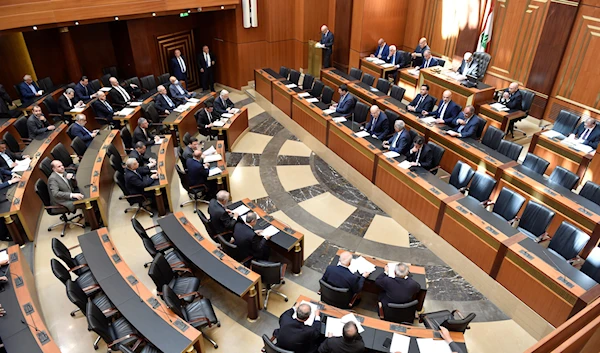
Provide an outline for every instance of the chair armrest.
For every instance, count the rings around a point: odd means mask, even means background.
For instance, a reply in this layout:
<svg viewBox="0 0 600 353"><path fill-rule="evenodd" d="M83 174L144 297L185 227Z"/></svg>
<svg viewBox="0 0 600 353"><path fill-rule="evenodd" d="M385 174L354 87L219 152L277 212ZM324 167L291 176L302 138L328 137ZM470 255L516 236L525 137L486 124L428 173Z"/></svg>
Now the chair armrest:
<svg viewBox="0 0 600 353"><path fill-rule="evenodd" d="M173 271L187 272L188 273L193 274L193 271L192 273L191 269L184 267L180 267L176 268L172 268Z"/></svg>
<svg viewBox="0 0 600 353"><path fill-rule="evenodd" d="M76 266L70 269L69 268L69 272L72 272L88 266L87 264L83 264Z"/></svg>
<svg viewBox="0 0 600 353"><path fill-rule="evenodd" d="M441 167L437 166L428 170L431 172L436 171Z"/></svg>
<svg viewBox="0 0 600 353"><path fill-rule="evenodd" d="M68 250L72 250L73 249L79 248L81 246L78 244L71 247L68 247Z"/></svg>
<svg viewBox="0 0 600 353"><path fill-rule="evenodd" d="M100 289L100 286L98 285L91 285L93 286L89 286L81 289L87 294L85 295L89 295L91 293L95 292L95 291Z"/></svg>
<svg viewBox="0 0 600 353"><path fill-rule="evenodd" d="M382 320L384 320L384 314L381 302L378 302L378 308L379 318Z"/></svg>
<svg viewBox="0 0 600 353"><path fill-rule="evenodd" d="M155 246L158 251L162 251L169 248L173 247L173 244L169 242L166 242L155 245Z"/></svg>
<svg viewBox="0 0 600 353"><path fill-rule="evenodd" d="M194 291L189 293L178 295L178 298L181 299L191 296L198 297L202 297L201 293Z"/></svg>
<svg viewBox="0 0 600 353"><path fill-rule="evenodd" d="M208 323L209 327L211 326L210 321L207 317L200 317L194 320L188 321L188 323L192 324L204 321Z"/></svg>
<svg viewBox="0 0 600 353"><path fill-rule="evenodd" d="M282 264L280 277L282 281L284 279L287 267L287 263L283 263L285 264Z"/></svg>
<svg viewBox="0 0 600 353"><path fill-rule="evenodd" d="M539 243L545 240L550 239L550 237L548 233L549 232L544 232L541 236L537 238L536 242Z"/></svg>
<svg viewBox="0 0 600 353"><path fill-rule="evenodd" d="M153 225L153 226L146 228L145 229L145 230L149 230L155 228L160 227L160 225Z"/></svg>
<svg viewBox="0 0 600 353"><path fill-rule="evenodd" d="M351 308L359 297L360 299L360 293L358 293L354 295L351 300L349 304L349 305Z"/></svg>
<svg viewBox="0 0 600 353"><path fill-rule="evenodd" d="M458 315L458 316L461 320L464 319L464 315L457 309L453 310L452 313L453 317L455 314Z"/></svg>
<svg viewBox="0 0 600 353"><path fill-rule="evenodd" d="M140 197L144 199L144 201L146 201L146 197L142 194L135 194L133 195L127 195L129 196L124 195L119 197L120 201L121 200L132 198L138 198Z"/></svg>
<svg viewBox="0 0 600 353"><path fill-rule="evenodd" d="M199 188L203 188L206 192L208 189L208 187L204 184L200 184L192 186L189 187L191 190Z"/></svg>
<svg viewBox="0 0 600 353"><path fill-rule="evenodd" d="M57 209L64 210L66 214L67 213L69 212L68 208L62 205L58 205L54 206L54 205L52 206L44 206L45 210Z"/></svg>

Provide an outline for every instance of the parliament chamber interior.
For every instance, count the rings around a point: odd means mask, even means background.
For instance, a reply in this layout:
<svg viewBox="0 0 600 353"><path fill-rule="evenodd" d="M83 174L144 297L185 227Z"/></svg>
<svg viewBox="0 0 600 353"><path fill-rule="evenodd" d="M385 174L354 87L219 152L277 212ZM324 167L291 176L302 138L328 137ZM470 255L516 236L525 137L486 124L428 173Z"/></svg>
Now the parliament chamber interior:
<svg viewBox="0 0 600 353"><path fill-rule="evenodd" d="M600 157L594 157L600 140L600 86L595 56L600 49L600 0L112 0L108 1L10 0L0 4L0 353L89 353L94 352L157 353L257 352L276 353L497 353L600 352Z"/></svg>

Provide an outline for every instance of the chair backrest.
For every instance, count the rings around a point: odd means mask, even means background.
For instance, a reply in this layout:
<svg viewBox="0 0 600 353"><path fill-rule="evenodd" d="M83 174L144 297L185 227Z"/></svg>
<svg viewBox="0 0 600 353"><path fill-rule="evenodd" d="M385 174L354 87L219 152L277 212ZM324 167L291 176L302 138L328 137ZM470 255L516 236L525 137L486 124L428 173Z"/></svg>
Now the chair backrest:
<svg viewBox="0 0 600 353"><path fill-rule="evenodd" d="M520 89L520 91L522 95L522 101L521 110L528 114L531 107L534 99L535 97L535 93L531 91L524 89Z"/></svg>
<svg viewBox="0 0 600 353"><path fill-rule="evenodd" d="M390 96L395 99L399 101L402 101L404 97L406 90L403 88L396 85L392 85L391 90Z"/></svg>
<svg viewBox="0 0 600 353"><path fill-rule="evenodd" d="M72 132L73 130L73 126L76 124L73 124L69 125L66 131L67 134L70 139L73 140L75 136L74 136Z"/></svg>
<svg viewBox="0 0 600 353"><path fill-rule="evenodd" d="M158 252L155 256L149 267L148 275L151 277L156 286L157 291L162 291L163 285L170 283L174 276L173 272L170 266L162 253Z"/></svg>
<svg viewBox="0 0 600 353"><path fill-rule="evenodd" d="M69 300L79 308L85 316L87 312L87 296L78 284L77 284L70 279L68 279L65 284L66 288L66 293Z"/></svg>
<svg viewBox="0 0 600 353"><path fill-rule="evenodd" d="M137 87L141 87L141 83L138 77L136 76L129 78L125 80L125 83L129 85L129 84L133 84L139 86Z"/></svg>
<svg viewBox="0 0 600 353"><path fill-rule="evenodd" d="M265 353L294 353L293 351L285 350L276 346L269 338L266 334L262 334L262 338L264 345L264 349Z"/></svg>
<svg viewBox="0 0 600 353"><path fill-rule="evenodd" d="M40 89L46 91L47 93L48 89L46 86L46 83L43 79L39 79L39 80L35 82Z"/></svg>
<svg viewBox="0 0 600 353"><path fill-rule="evenodd" d="M51 164L52 160L48 157L45 157L42 161L39 166L40 169L46 177L47 178L51 175L52 171L52 167Z"/></svg>
<svg viewBox="0 0 600 353"><path fill-rule="evenodd" d="M157 85L161 85L169 82L170 74L171 73L164 73L157 77Z"/></svg>
<svg viewBox="0 0 600 353"><path fill-rule="evenodd" d="M524 229L533 234L534 236L539 237L543 235L546 231L555 214L556 213L536 202L530 200L527 205L522 215L519 223L519 227Z"/></svg>
<svg viewBox="0 0 600 353"><path fill-rule="evenodd" d="M66 284L67 280L71 280L72 279L70 274L68 270L57 260L53 258L51 260L51 267L52 271L56 278L60 280L63 284Z"/></svg>
<svg viewBox="0 0 600 353"><path fill-rule="evenodd" d="M8 148L11 152L16 153L21 152L21 149L18 142L14 136L8 131L3 135L3 138Z"/></svg>
<svg viewBox="0 0 600 353"><path fill-rule="evenodd" d="M484 129L485 129L486 124L486 120L479 117L475 117L477 118L477 122L476 139L480 139ZM433 100L437 101L439 100L435 99Z"/></svg>
<svg viewBox="0 0 600 353"><path fill-rule="evenodd" d="M305 74L303 80L302 84L302 88L306 90L310 90L313 86L314 80L315 80L314 76L313 76L309 74Z"/></svg>
<svg viewBox="0 0 600 353"><path fill-rule="evenodd" d="M124 145L127 149L131 149L133 148L132 141L132 136L128 128L125 126L120 130L120 134L123 141Z"/></svg>
<svg viewBox="0 0 600 353"><path fill-rule="evenodd" d="M417 309L418 304L418 300L414 300L410 302L402 304L389 303L388 305L382 305L384 316L384 320L393 322L398 323L407 323L412 324L415 319L415 313Z"/></svg>
<svg viewBox="0 0 600 353"><path fill-rule="evenodd" d="M484 145L489 147L495 150L497 150L499 146L505 135L505 133L501 130L495 127L490 125L487 129L481 141Z"/></svg>
<svg viewBox="0 0 600 353"><path fill-rule="evenodd" d="M51 151L51 155L56 159L60 160L63 164L66 167L74 163L69 153L63 144L59 142Z"/></svg>
<svg viewBox="0 0 600 353"><path fill-rule="evenodd" d="M106 154L110 157L110 156L115 155L119 157L120 159L120 153L114 144L110 143L112 144L109 144L106 150Z"/></svg>
<svg viewBox="0 0 600 353"><path fill-rule="evenodd" d="M29 119L25 116L22 116L15 121L13 125L21 137L22 138L29 138L29 135L27 125L27 119Z"/></svg>
<svg viewBox="0 0 600 353"><path fill-rule="evenodd" d="M352 77L358 80L360 80L363 74L362 70L355 68L351 68L349 74Z"/></svg>
<svg viewBox="0 0 600 353"><path fill-rule="evenodd" d="M110 73L107 73L102 76L101 76L100 80L102 84L103 87L111 87L109 79L111 78L111 77Z"/></svg>
<svg viewBox="0 0 600 353"><path fill-rule="evenodd" d="M449 184L459 189L466 187L474 176L475 172L468 164L461 162L463 161L458 161L455 166L450 176Z"/></svg>
<svg viewBox="0 0 600 353"><path fill-rule="evenodd" d="M586 259L584 263L581 268L581 272L582 272L594 280L598 283L600 283L600 248L596 246L591 252Z"/></svg>
<svg viewBox="0 0 600 353"><path fill-rule="evenodd" d="M506 221L510 221L514 219L518 213L525 201L524 197L516 192L510 189L503 187L498 196L494 205L493 212L503 217Z"/></svg>
<svg viewBox="0 0 600 353"><path fill-rule="evenodd" d="M124 174L124 168L120 155L116 155L114 154L109 157L109 162L114 171L119 171L119 172Z"/></svg>
<svg viewBox="0 0 600 353"><path fill-rule="evenodd" d="M186 132L183 137L183 142L186 146L190 143L189 142L192 137L192 135L188 132Z"/></svg>
<svg viewBox="0 0 600 353"><path fill-rule="evenodd" d="M442 67L442 69L445 65L446 61L444 59L440 58L436 58L438 62L438 66Z"/></svg>
<svg viewBox="0 0 600 353"><path fill-rule="evenodd" d="M23 101L23 97L20 89L18 84L14 84L16 85L13 85L14 90L16 91L18 95L20 100Z"/></svg>
<svg viewBox="0 0 600 353"><path fill-rule="evenodd" d="M107 67L102 69L103 74L112 76L113 77L118 78L118 74L117 67L115 66L110 66L112 67Z"/></svg>
<svg viewBox="0 0 600 353"><path fill-rule="evenodd" d="M411 64L411 58L412 60L411 52L408 52L400 50L399 52L401 57L401 62L405 63L404 64L401 68L409 67Z"/></svg>
<svg viewBox="0 0 600 353"><path fill-rule="evenodd" d="M54 114L58 114L58 108L57 103L52 97L52 95L49 95L45 97L42 103L45 106L49 113Z"/></svg>
<svg viewBox="0 0 600 353"><path fill-rule="evenodd" d="M186 317L183 315L181 301L176 293L170 288L168 284L164 284L162 287L162 297L164 301L168 308L172 310L176 315L183 319Z"/></svg>
<svg viewBox="0 0 600 353"><path fill-rule="evenodd" d="M75 152L80 157L84 155L86 150L87 150L87 147L84 141L78 137L74 137L76 138L71 141L71 147Z"/></svg>
<svg viewBox="0 0 600 353"><path fill-rule="evenodd" d="M319 282L320 286L321 300L326 303L342 309L349 308L353 295L349 288L339 288L332 286L321 279Z"/></svg>
<svg viewBox="0 0 600 353"><path fill-rule="evenodd" d="M149 75L145 76L140 79L142 87L143 88L150 91L151 90L156 89L157 86L155 77L153 76L155 75Z"/></svg>
<svg viewBox="0 0 600 353"><path fill-rule="evenodd" d="M550 163L546 160L533 154L528 152L522 164L525 167L540 175L544 175L544 174L547 169Z"/></svg>
<svg viewBox="0 0 600 353"><path fill-rule="evenodd" d="M450 331L455 332L462 332L464 333L467 329L470 322L476 317L476 313L470 313L463 319L446 319L439 325L446 328Z"/></svg>
<svg viewBox="0 0 600 353"><path fill-rule="evenodd" d="M100 90L101 88L100 80L99 79L95 79L91 81L89 81L89 88L94 92L96 92Z"/></svg>
<svg viewBox="0 0 600 353"><path fill-rule="evenodd" d="M186 171L182 170L180 166L176 164L175 167L180 180L182 186L188 193L192 193L192 191L190 189L189 180L188 175L184 172Z"/></svg>
<svg viewBox="0 0 600 353"><path fill-rule="evenodd" d="M131 220L133 228L140 238L145 239L150 239L145 230L141 224L136 218L132 218Z"/></svg>
<svg viewBox="0 0 600 353"><path fill-rule="evenodd" d="M552 130L556 131L560 133L565 136L567 136L572 133L576 126L580 118L579 116L573 113L563 110L561 110L558 115L554 123Z"/></svg>
<svg viewBox="0 0 600 353"><path fill-rule="evenodd" d="M99 308L90 300L86 306L86 316L88 324L88 329L93 331L97 334L104 340L107 345L113 342L109 325L109 321Z"/></svg>
<svg viewBox="0 0 600 353"><path fill-rule="evenodd" d="M578 194L589 200L597 204L598 205L600 205L600 186L596 184L591 181L587 181L582 188Z"/></svg>
<svg viewBox="0 0 600 353"><path fill-rule="evenodd" d="M386 94L387 95L390 89L391 84L388 80L381 78L380 77L377 81L376 88L378 90L381 92Z"/></svg>
<svg viewBox="0 0 600 353"><path fill-rule="evenodd" d="M389 126L389 130L388 130L390 135L395 133L394 126L395 123L400 117L397 113L389 109L386 109L385 112L386 115L388 120Z"/></svg>
<svg viewBox="0 0 600 353"><path fill-rule="evenodd" d="M360 124L366 122L369 112L369 107L365 104L359 101L358 101L355 106L353 114L355 123Z"/></svg>
<svg viewBox="0 0 600 353"><path fill-rule="evenodd" d="M310 92L310 94L311 96L316 98L320 97L323 91L324 87L324 85L320 80L316 79Z"/></svg>
<svg viewBox="0 0 600 353"><path fill-rule="evenodd" d="M184 151L184 150L181 144L177 149L177 154L180 161L185 171L186 169L187 171L187 162L185 158L183 157Z"/></svg>
<svg viewBox="0 0 600 353"><path fill-rule="evenodd" d="M207 232L211 237L213 239L215 234L214 229L213 229L209 219L206 216L201 210L198 210L197 213Z"/></svg>
<svg viewBox="0 0 600 353"><path fill-rule="evenodd" d="M281 283L281 263L277 262L272 262L252 260L251 263L251 269L260 275L262 283L267 285L267 286Z"/></svg>
<svg viewBox="0 0 600 353"><path fill-rule="evenodd" d="M560 166L556 166L552 172L549 177L549 181L560 185L568 189L573 189L578 182L580 178L578 175Z"/></svg>
<svg viewBox="0 0 600 353"><path fill-rule="evenodd" d="M155 101L150 101L152 102L142 104L142 110L144 117L152 123L160 123L160 116L155 106Z"/></svg>
<svg viewBox="0 0 600 353"><path fill-rule="evenodd" d="M557 230L549 243L548 248L553 250L567 260L573 259L578 255L588 242L590 238L590 236L568 222L563 221Z"/></svg>
<svg viewBox="0 0 600 353"><path fill-rule="evenodd" d="M124 173L123 173L119 171L115 171L113 176L113 180L119 187L125 196L129 195L129 193L126 187L124 179ZM131 199L127 199L128 202L132 205L137 202Z"/></svg>
<svg viewBox="0 0 600 353"><path fill-rule="evenodd" d="M299 71L292 69L290 71L289 81L297 85L299 85L299 81L301 76L301 74Z"/></svg>
<svg viewBox="0 0 600 353"><path fill-rule="evenodd" d="M226 254L237 261L244 260L240 258L240 252L238 246L235 244L231 243L223 238L221 235L217 235L217 239L223 250Z"/></svg>
<svg viewBox="0 0 600 353"><path fill-rule="evenodd" d="M330 104L332 101L334 90L331 88L327 86L326 85L323 89L322 98L321 96L321 101L326 104Z"/></svg>
<svg viewBox="0 0 600 353"><path fill-rule="evenodd" d="M501 140L497 150L500 153L515 161L517 161L523 148L523 146L519 144L509 141L505 140Z"/></svg>
<svg viewBox="0 0 600 353"><path fill-rule="evenodd" d="M290 71L291 70L284 66L281 66L279 72L280 75L287 79L289 75Z"/></svg>
<svg viewBox="0 0 600 353"><path fill-rule="evenodd" d="M42 201L45 207L46 206L52 206L50 199L50 196L47 184L43 180L39 179L38 179L35 184L35 191L36 193Z"/></svg>
<svg viewBox="0 0 600 353"><path fill-rule="evenodd" d="M483 79L484 76L487 71L487 69L491 60L491 55L487 53L483 52L474 52L473 55L473 59L477 64L478 65L477 70L477 75L479 80Z"/></svg>
<svg viewBox="0 0 600 353"><path fill-rule="evenodd" d="M371 86L374 84L375 80L374 76L373 76L369 74L363 74L361 81L362 82L370 86Z"/></svg>
<svg viewBox="0 0 600 353"><path fill-rule="evenodd" d="M75 268L76 264L73 259L68 248L57 238L53 237L51 243L52 249L54 254L65 263L68 268Z"/></svg>
<svg viewBox="0 0 600 353"><path fill-rule="evenodd" d="M481 202L489 200L491 194L496 185L497 181L492 177L484 173L476 172L473 178L469 188L469 196L474 198Z"/></svg>
<svg viewBox="0 0 600 353"><path fill-rule="evenodd" d="M433 153L433 157L432 160L433 162L432 169L436 167L440 164L442 158L445 152L445 149L438 145L432 142L428 142L428 146L432 149Z"/></svg>

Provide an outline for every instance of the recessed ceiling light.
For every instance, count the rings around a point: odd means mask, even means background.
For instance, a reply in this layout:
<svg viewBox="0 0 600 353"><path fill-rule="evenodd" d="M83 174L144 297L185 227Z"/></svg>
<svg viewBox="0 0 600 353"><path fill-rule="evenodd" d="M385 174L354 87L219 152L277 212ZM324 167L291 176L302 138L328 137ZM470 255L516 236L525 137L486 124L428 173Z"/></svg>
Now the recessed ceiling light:
<svg viewBox="0 0 600 353"><path fill-rule="evenodd" d="M226 7L222 6L221 5L221 9L224 9Z"/></svg>
<svg viewBox="0 0 600 353"><path fill-rule="evenodd" d="M76 20L75 25L79 25L79 22L77 21Z"/></svg>
<svg viewBox="0 0 600 353"><path fill-rule="evenodd" d="M152 16L156 16L156 13L154 12L153 11Z"/></svg>
<svg viewBox="0 0 600 353"><path fill-rule="evenodd" d="M118 16L117 16L115 16L115 20L117 20L118 22L119 18Z"/></svg>
<svg viewBox="0 0 600 353"><path fill-rule="evenodd" d="M37 30L38 29L37 26L33 26L33 30Z"/></svg>

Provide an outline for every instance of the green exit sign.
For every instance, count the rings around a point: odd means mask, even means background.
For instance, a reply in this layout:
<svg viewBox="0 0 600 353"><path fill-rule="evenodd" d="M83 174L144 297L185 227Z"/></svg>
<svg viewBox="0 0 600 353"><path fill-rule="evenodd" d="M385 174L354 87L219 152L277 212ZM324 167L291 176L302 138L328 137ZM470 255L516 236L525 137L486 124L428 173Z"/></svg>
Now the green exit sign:
<svg viewBox="0 0 600 353"><path fill-rule="evenodd" d="M183 18L184 17L188 17L189 15L189 13L185 12L183 12L178 15Z"/></svg>

